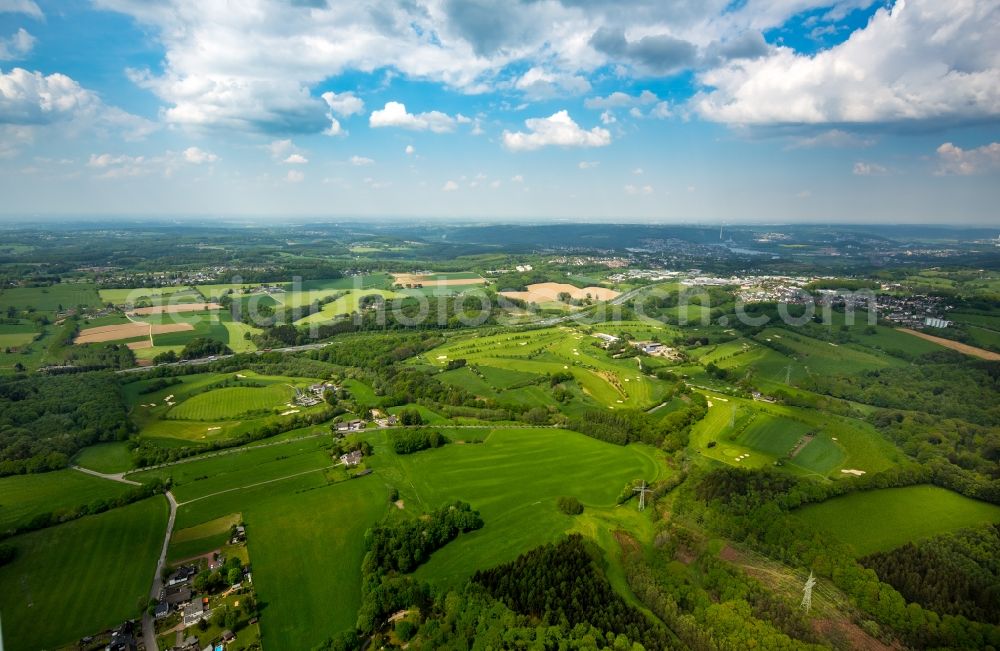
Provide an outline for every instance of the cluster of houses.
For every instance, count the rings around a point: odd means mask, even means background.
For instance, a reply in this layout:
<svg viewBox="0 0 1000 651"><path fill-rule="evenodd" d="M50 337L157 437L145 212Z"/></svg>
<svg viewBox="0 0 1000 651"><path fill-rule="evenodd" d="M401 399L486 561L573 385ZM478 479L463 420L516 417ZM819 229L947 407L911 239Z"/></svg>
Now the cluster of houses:
<svg viewBox="0 0 1000 651"><path fill-rule="evenodd" d="M679 359L679 352L674 348L666 346L662 343L650 341L637 341L632 343L633 347L648 355L674 359Z"/></svg>
<svg viewBox="0 0 1000 651"><path fill-rule="evenodd" d="M387 414L379 409L372 409L370 412L372 420L380 427L390 427L395 426L399 423L397 416L391 414Z"/></svg>
<svg viewBox="0 0 1000 651"><path fill-rule="evenodd" d="M347 432L362 431L365 427L365 421L358 419L354 419L354 420L339 422L335 424L335 430L338 434Z"/></svg>
<svg viewBox="0 0 1000 651"><path fill-rule="evenodd" d="M324 401L324 395L327 390L335 390L339 387L331 383L319 383L310 385L306 391L296 390L296 396L293 402L299 406L307 407L319 404Z"/></svg>

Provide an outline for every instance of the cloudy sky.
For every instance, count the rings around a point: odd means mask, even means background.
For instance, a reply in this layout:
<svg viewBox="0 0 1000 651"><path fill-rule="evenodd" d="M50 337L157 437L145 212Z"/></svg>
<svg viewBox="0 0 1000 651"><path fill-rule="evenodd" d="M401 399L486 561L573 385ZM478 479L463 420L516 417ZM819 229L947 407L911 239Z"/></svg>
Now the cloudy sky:
<svg viewBox="0 0 1000 651"><path fill-rule="evenodd" d="M636 221L860 221L1000 224L1000 0L640 0L626 3L598 0L52 0L0 0L0 214L10 221L41 215L236 215L349 217L596 218Z"/></svg>

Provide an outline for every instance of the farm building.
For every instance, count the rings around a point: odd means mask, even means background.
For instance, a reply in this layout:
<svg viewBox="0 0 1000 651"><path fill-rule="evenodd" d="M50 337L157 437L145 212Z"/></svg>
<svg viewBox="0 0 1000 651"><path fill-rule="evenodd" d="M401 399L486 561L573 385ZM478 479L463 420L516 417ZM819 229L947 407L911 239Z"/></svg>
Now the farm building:
<svg viewBox="0 0 1000 651"><path fill-rule="evenodd" d="M347 454L341 455L340 459L342 463L346 466L350 467L357 466L361 461L363 457L362 453L358 449Z"/></svg>
<svg viewBox="0 0 1000 651"><path fill-rule="evenodd" d="M603 341L603 346L607 347L616 343L620 340L617 336L604 333L594 333L593 336Z"/></svg>
<svg viewBox="0 0 1000 651"><path fill-rule="evenodd" d="M244 525L236 525L234 533L230 541L231 544L237 544L246 541L246 531Z"/></svg>
<svg viewBox="0 0 1000 651"><path fill-rule="evenodd" d="M178 568L168 578L166 584L169 587L186 583L192 579L197 573L197 568L193 566L183 566Z"/></svg>
<svg viewBox="0 0 1000 651"><path fill-rule="evenodd" d="M201 600L196 600L185 607L183 611L183 623L185 628L195 625L203 619L208 619L211 615L211 611L206 608L207 604Z"/></svg>
<svg viewBox="0 0 1000 651"><path fill-rule="evenodd" d="M180 588L167 589L164 601L170 608L178 608L190 602L192 597L192 591L186 587L178 587Z"/></svg>
<svg viewBox="0 0 1000 651"><path fill-rule="evenodd" d="M953 322L945 319L933 317L924 317L924 327L942 328L940 329L948 328Z"/></svg>

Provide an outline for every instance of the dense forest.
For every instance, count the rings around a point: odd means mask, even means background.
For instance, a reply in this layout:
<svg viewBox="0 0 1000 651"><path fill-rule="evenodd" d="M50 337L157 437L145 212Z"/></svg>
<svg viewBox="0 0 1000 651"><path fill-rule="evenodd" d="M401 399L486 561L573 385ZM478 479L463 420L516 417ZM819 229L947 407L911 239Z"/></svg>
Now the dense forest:
<svg viewBox="0 0 1000 651"><path fill-rule="evenodd" d="M595 561L596 552L589 551L581 535L575 534L557 544L545 545L522 555L513 562L478 572L472 577L472 582L484 587L489 594L517 613L530 616L545 625L571 628L581 624L590 625L602 631L625 635L631 640L639 642L649 649L666 649L674 647L673 637L667 629L631 606L614 590Z"/></svg>
<svg viewBox="0 0 1000 651"><path fill-rule="evenodd" d="M1000 624L1000 525L988 525L979 528L967 529L925 540L908 543L894 550L875 554L861 559L862 564L876 571L880 579L896 588L903 597L936 612L964 616L973 620Z"/></svg>
<svg viewBox="0 0 1000 651"><path fill-rule="evenodd" d="M105 441L126 440L135 428L129 419L119 384L111 373L94 373L4 378L0 380L0 476L65 468L70 457L83 447Z"/></svg>

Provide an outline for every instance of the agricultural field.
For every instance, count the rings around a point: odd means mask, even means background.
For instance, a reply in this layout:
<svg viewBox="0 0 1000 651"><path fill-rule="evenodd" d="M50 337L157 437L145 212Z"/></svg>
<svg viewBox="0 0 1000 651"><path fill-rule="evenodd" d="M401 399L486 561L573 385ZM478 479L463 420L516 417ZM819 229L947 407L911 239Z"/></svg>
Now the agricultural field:
<svg viewBox="0 0 1000 651"><path fill-rule="evenodd" d="M198 525L174 531L169 541L167 555L168 563L176 564L203 554L212 552L227 544L232 526L240 523L242 519L241 513L230 514Z"/></svg>
<svg viewBox="0 0 1000 651"><path fill-rule="evenodd" d="M0 604L6 648L17 651L59 647L137 616L137 602L148 594L167 522L167 503L164 497L154 497L131 505L16 537L6 542L16 546L17 556L13 562L0 568ZM45 626L39 626L39 617L45 617Z"/></svg>
<svg viewBox="0 0 1000 651"><path fill-rule="evenodd" d="M506 291L500 292L503 296L545 306L555 304L560 304L559 295L568 294L571 299L578 300L590 299L594 301L605 301L610 300L618 296L620 292L604 287L592 286L581 288L565 283L548 282L528 285L526 291Z"/></svg>
<svg viewBox="0 0 1000 651"><path fill-rule="evenodd" d="M0 478L0 533L26 525L38 515L87 505L96 500L120 496L128 490L128 485L95 477L73 469L67 469L47 473L16 475Z"/></svg>
<svg viewBox="0 0 1000 651"><path fill-rule="evenodd" d="M755 337L758 343L766 345L770 343L780 351L788 350L796 361L800 362L809 374L821 374L853 373L901 364L901 360L887 356L854 348L847 344L843 345L818 340L784 328L767 328Z"/></svg>
<svg viewBox="0 0 1000 651"><path fill-rule="evenodd" d="M88 282L66 282L44 287L20 287L3 289L0 293L0 310L10 306L21 310L32 307L41 312L57 312L60 308L67 309L81 305L88 307L96 307L102 304L95 285Z"/></svg>
<svg viewBox="0 0 1000 651"><path fill-rule="evenodd" d="M152 305L161 305L171 303L180 303L202 301L202 295L192 288L185 286L173 286L169 287L162 287L122 289L102 289L98 291L101 302L116 305L134 305L140 302L146 302Z"/></svg>
<svg viewBox="0 0 1000 651"><path fill-rule="evenodd" d="M444 273L412 274L409 273L392 274L393 286L409 288L416 285L421 285L425 287L441 287L471 285L483 285L488 282L478 274L470 272L448 272Z"/></svg>
<svg viewBox="0 0 1000 651"><path fill-rule="evenodd" d="M989 522L1000 522L1000 506L974 500L945 489L928 485L882 489L853 493L801 508L794 512L794 517L815 530L820 531L852 546L858 558L879 551L888 551L911 541L927 538L962 528Z"/></svg>
<svg viewBox="0 0 1000 651"><path fill-rule="evenodd" d="M320 311L295 321L295 325L306 325L324 323L349 315L359 310L363 298L370 296L379 296L388 301L401 297L401 293L389 290L378 289L350 290L344 295L322 306ZM331 290L331 293L343 293L344 290Z"/></svg>
<svg viewBox="0 0 1000 651"><path fill-rule="evenodd" d="M254 568L254 584L261 602L269 604L261 623L264 644L276 648L312 648L332 632L353 626L360 601L362 542L365 530L380 519L388 508L384 484L374 476L329 485L324 472L295 473L287 479L273 476L292 469L264 464L262 473L257 470L259 456L243 456L229 467L232 472L224 473L234 491L205 493L203 498L178 507L177 532L196 532L218 528L219 519L240 512L247 527L249 552ZM174 467L192 477L216 474L216 463L231 463L223 457ZM211 535L179 541L176 549L200 539L189 550L211 545ZM285 445L255 451L275 458ZM316 449L312 454L317 461L331 462L328 453ZM241 481L269 482L240 489ZM202 481L192 480L182 488L191 489ZM191 491L184 500L203 494ZM289 458L309 456L291 453Z"/></svg>

